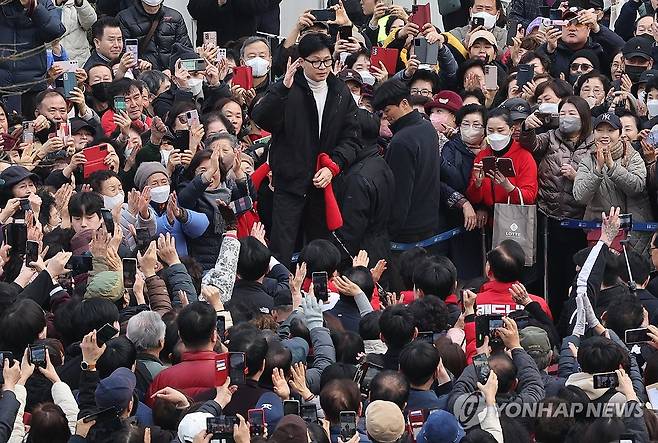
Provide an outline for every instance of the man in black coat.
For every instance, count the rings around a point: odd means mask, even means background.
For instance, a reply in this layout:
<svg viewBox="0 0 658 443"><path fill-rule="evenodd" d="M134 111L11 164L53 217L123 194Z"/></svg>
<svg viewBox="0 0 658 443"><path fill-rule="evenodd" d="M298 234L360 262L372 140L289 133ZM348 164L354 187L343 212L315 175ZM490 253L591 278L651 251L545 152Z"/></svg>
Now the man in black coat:
<svg viewBox="0 0 658 443"><path fill-rule="evenodd" d="M152 69L163 71L170 68L170 60L174 43L178 43L188 48L193 48L183 17L179 12L162 4L162 0L141 0L131 7L120 12L117 18L120 24L124 39L139 39L139 58L147 61L152 64ZM145 40L153 23L158 23L150 40Z"/></svg>
<svg viewBox="0 0 658 443"><path fill-rule="evenodd" d="M382 259L388 259L390 252L390 244L388 232L388 225L392 206L395 181L392 171L380 154L376 143L380 127L380 119L365 109L358 109L358 117L361 128L364 147L354 164L336 181L337 195L344 223L337 234L351 255L355 256L360 250L366 250L373 264Z"/></svg>
<svg viewBox="0 0 658 443"><path fill-rule="evenodd" d="M357 118L357 107L347 86L331 74L333 44L329 36L318 34L308 34L299 43L300 58L295 61L290 61L284 79L270 86L263 98L255 104L251 114L253 121L260 127L272 133L269 163L272 171L274 191L271 241L271 249L284 265L289 266L300 226L305 230L306 241L329 237L328 214L333 230L340 226L336 213L325 211L326 202L332 203L333 194L329 186L335 175L345 170L356 160L360 146L360 128Z"/></svg>

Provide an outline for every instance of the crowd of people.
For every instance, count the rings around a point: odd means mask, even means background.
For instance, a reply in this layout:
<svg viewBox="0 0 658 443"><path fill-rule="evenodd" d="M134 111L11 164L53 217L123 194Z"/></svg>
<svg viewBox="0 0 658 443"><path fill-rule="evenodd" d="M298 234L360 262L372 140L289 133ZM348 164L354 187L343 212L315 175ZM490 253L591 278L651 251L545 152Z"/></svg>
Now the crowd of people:
<svg viewBox="0 0 658 443"><path fill-rule="evenodd" d="M658 235L654 232L658 215L658 69L658 1L603 1L471 0L430 2L407 9L389 0L329 0L326 9L304 11L286 36L280 37L281 0L190 0L186 8L198 27L192 36L181 13L157 0L2 0L0 10L0 347L0 442L289 443L570 443L658 441ZM438 9L443 25L431 22Z"/></svg>

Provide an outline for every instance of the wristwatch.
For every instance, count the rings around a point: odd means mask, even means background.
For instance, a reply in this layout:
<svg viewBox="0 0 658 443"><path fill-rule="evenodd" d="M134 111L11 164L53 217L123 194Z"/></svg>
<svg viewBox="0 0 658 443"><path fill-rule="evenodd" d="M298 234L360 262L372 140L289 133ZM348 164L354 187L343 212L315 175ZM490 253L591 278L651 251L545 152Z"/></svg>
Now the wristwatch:
<svg viewBox="0 0 658 443"><path fill-rule="evenodd" d="M86 362L83 360L82 362L81 360L80 366L83 371L93 371L96 369L96 365L95 363L91 364Z"/></svg>

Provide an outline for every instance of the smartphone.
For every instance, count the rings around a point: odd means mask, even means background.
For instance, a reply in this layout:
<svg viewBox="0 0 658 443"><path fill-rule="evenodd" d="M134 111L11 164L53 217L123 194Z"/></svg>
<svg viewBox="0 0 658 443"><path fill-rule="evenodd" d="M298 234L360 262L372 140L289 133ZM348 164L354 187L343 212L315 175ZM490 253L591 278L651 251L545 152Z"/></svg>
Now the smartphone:
<svg viewBox="0 0 658 443"><path fill-rule="evenodd" d="M473 362L476 373L478 380L481 384L485 384L489 376L490 371L490 367L488 362L488 358L486 354L479 354L473 357Z"/></svg>
<svg viewBox="0 0 658 443"><path fill-rule="evenodd" d="M23 130L22 141L25 143L33 143L34 141L34 121L27 121L22 123Z"/></svg>
<svg viewBox="0 0 658 443"><path fill-rule="evenodd" d="M422 410L411 410L408 414L408 420L414 439L414 441L417 440L418 435L425 421L425 416Z"/></svg>
<svg viewBox="0 0 658 443"><path fill-rule="evenodd" d="M71 92L77 85L77 80L74 72L64 72L62 76L63 80L64 93L64 97L67 99L71 98Z"/></svg>
<svg viewBox="0 0 658 443"><path fill-rule="evenodd" d="M594 389L611 388L618 386L618 378L616 372L608 372L606 373L601 373L593 374L593 385Z"/></svg>
<svg viewBox="0 0 658 443"><path fill-rule="evenodd" d="M135 282L135 276L137 269L137 260L134 258L122 258L123 272L123 282L124 288L130 289L134 286Z"/></svg>
<svg viewBox="0 0 658 443"><path fill-rule="evenodd" d="M312 273L312 280L314 289L314 293L317 299L324 302L328 301L328 279L327 272L321 271L323 272L316 272Z"/></svg>
<svg viewBox="0 0 658 443"><path fill-rule="evenodd" d="M184 129L182 130L178 130L174 131L173 136L174 134L174 140L172 140L172 144L177 151L183 152L189 148L190 133L189 129Z"/></svg>
<svg viewBox="0 0 658 443"><path fill-rule="evenodd" d="M230 352L229 355L229 376L231 380L231 384L233 385L246 384L245 371L245 354L242 352Z"/></svg>
<svg viewBox="0 0 658 443"><path fill-rule="evenodd" d="M352 411L341 411L339 420L340 426L340 435L343 441L348 441L357 433L356 412Z"/></svg>
<svg viewBox="0 0 658 443"><path fill-rule="evenodd" d="M29 240L26 243L26 247L25 264L29 267L31 263L36 262L39 257L39 243L35 241Z"/></svg>
<svg viewBox="0 0 658 443"><path fill-rule="evenodd" d="M496 169L496 158L492 156L482 157L482 169L485 176L489 174L494 174Z"/></svg>
<svg viewBox="0 0 658 443"><path fill-rule="evenodd" d="M311 10L310 13L314 17L316 22L321 22L336 21L336 11L332 9L322 9L320 10Z"/></svg>
<svg viewBox="0 0 658 443"><path fill-rule="evenodd" d="M250 196L246 196L230 202L229 206L237 216L253 208L253 201Z"/></svg>
<svg viewBox="0 0 658 443"><path fill-rule="evenodd" d="M488 314L484 315L476 316L476 346L479 347L483 345L485 336L488 336L491 340L497 337L496 329L504 326L502 314Z"/></svg>
<svg viewBox="0 0 658 443"><path fill-rule="evenodd" d="M227 353L223 353L215 355L215 382L216 386L222 386L226 381L228 374L228 361L229 357ZM231 380L231 384L235 384L232 378Z"/></svg>
<svg viewBox="0 0 658 443"><path fill-rule="evenodd" d="M225 48L218 48L217 57L217 62L219 62L222 60L227 58L227 49Z"/></svg>
<svg viewBox="0 0 658 443"><path fill-rule="evenodd" d="M131 53L133 57L135 62L137 62L139 58L138 50L139 44L138 40L136 39L126 39L125 42L125 49L126 53Z"/></svg>
<svg viewBox="0 0 658 443"><path fill-rule="evenodd" d="M516 37L518 30L518 26L519 24L517 20L512 19L508 19L507 24L507 35L506 46L512 46L514 43L513 39Z"/></svg>
<svg viewBox="0 0 658 443"><path fill-rule="evenodd" d="M12 253L17 254L26 254L27 231L27 227L25 223L19 223L15 222L5 225L5 237L7 244L11 246Z"/></svg>
<svg viewBox="0 0 658 443"><path fill-rule="evenodd" d="M195 109L196 110L187 111L186 114L189 129L190 128L194 126L198 126L200 123L199 115L197 110Z"/></svg>
<svg viewBox="0 0 658 443"><path fill-rule="evenodd" d="M114 97L114 108L115 112L120 112L118 111L126 112L127 108L126 104L125 97L121 96L116 96L118 97Z"/></svg>
<svg viewBox="0 0 658 443"><path fill-rule="evenodd" d="M300 402L296 400L285 400L283 403L283 412L284 416L287 415L300 415Z"/></svg>
<svg viewBox="0 0 658 443"><path fill-rule="evenodd" d="M101 213L104 224L108 233L113 234L115 226L114 225L114 221L110 209L105 208L101 208Z"/></svg>
<svg viewBox="0 0 658 443"><path fill-rule="evenodd" d="M108 155L107 144L101 142L101 144L84 148L83 153L87 162L83 166L83 177L86 178L94 172L102 170L107 170L108 166L104 162L106 156Z"/></svg>
<svg viewBox="0 0 658 443"><path fill-rule="evenodd" d="M491 90L496 90L498 87L498 79L497 66L493 65L485 65L485 85L486 89Z"/></svg>
<svg viewBox="0 0 658 443"><path fill-rule="evenodd" d="M625 338L624 342L628 345L629 344L634 344L650 342L651 340L648 334L648 328L638 328L634 329L629 329L625 331Z"/></svg>
<svg viewBox="0 0 658 443"><path fill-rule="evenodd" d="M338 34L340 39L343 40L349 40L350 37L352 37L352 27L350 26L342 26L338 28Z"/></svg>
<svg viewBox="0 0 658 443"><path fill-rule="evenodd" d="M478 27L484 27L484 22L485 22L483 17L473 17L470 24L471 29L474 29Z"/></svg>
<svg viewBox="0 0 658 443"><path fill-rule="evenodd" d="M629 214L621 214L619 215L620 223L620 229L626 231L631 231L633 226L632 217L632 213L627 213Z"/></svg>
<svg viewBox="0 0 658 443"><path fill-rule="evenodd" d="M29 348L29 355L28 355L30 363L34 365L39 367L46 368L46 349L45 345L30 345Z"/></svg>
<svg viewBox="0 0 658 443"><path fill-rule="evenodd" d="M0 369L4 368L4 363L5 359L9 361L9 365L12 366L14 361L13 353L10 351L0 351Z"/></svg>
<svg viewBox="0 0 658 443"><path fill-rule="evenodd" d="M70 127L70 123L67 121L59 124L59 126L57 130L57 135L62 141L65 145L67 143L70 136L71 136Z"/></svg>
<svg viewBox="0 0 658 443"><path fill-rule="evenodd" d="M265 427L265 423L264 410L261 408L257 409L248 409L248 420L250 428L250 432L252 436L260 436L264 434Z"/></svg>
<svg viewBox="0 0 658 443"><path fill-rule="evenodd" d="M203 43L211 46L212 47L216 47L217 45L217 32L215 31L206 31L208 32L203 32Z"/></svg>
<svg viewBox="0 0 658 443"><path fill-rule="evenodd" d="M550 18L550 14L551 8L550 6L542 5L543 6L539 6L540 16L544 18Z"/></svg>
<svg viewBox="0 0 658 443"><path fill-rule="evenodd" d="M187 60L181 60L181 64L183 68L190 72L197 72L206 70L206 63L204 59L189 59Z"/></svg>
<svg viewBox="0 0 658 443"><path fill-rule="evenodd" d="M96 334L97 342L100 346L116 336L119 332L117 329L108 323L107 323L98 330Z"/></svg>
<svg viewBox="0 0 658 443"><path fill-rule="evenodd" d="M86 423L93 421L96 421L96 423L107 421L111 419L114 419L118 417L119 413L118 409L113 406L108 408L104 409L86 416L82 418L83 422Z"/></svg>
<svg viewBox="0 0 658 443"><path fill-rule="evenodd" d="M414 41L414 55L417 57L421 64L434 65L438 64L438 50L439 52L438 44L429 44L425 38L415 38Z"/></svg>
<svg viewBox="0 0 658 443"><path fill-rule="evenodd" d="M384 369L383 367L370 362L364 362L361 366L360 370L357 373L358 379L356 380L360 388L361 393L367 398L369 394L369 387L372 380L378 373Z"/></svg>
<svg viewBox="0 0 658 443"><path fill-rule="evenodd" d="M628 434L624 433L626 434L620 434L619 437L619 443L636 443L636 439L634 434Z"/></svg>
<svg viewBox="0 0 658 443"><path fill-rule="evenodd" d="M238 66L233 68L233 73L232 84L237 85L241 87L246 90L253 89L253 79L252 68L249 66Z"/></svg>
<svg viewBox="0 0 658 443"><path fill-rule="evenodd" d="M218 315L216 321L216 330L220 340L224 341L225 337L225 333L226 325L225 319L222 315Z"/></svg>
<svg viewBox="0 0 658 443"><path fill-rule="evenodd" d="M31 206L28 198L21 198L20 201L20 209L23 211L29 211L31 210Z"/></svg>
<svg viewBox="0 0 658 443"><path fill-rule="evenodd" d="M381 47L373 46L371 50L371 56L370 58L371 66L375 66L380 67L380 61L382 65L383 64L387 71L390 75L394 75L396 73L396 69L399 52L399 50L394 48L385 48Z"/></svg>
<svg viewBox="0 0 658 443"><path fill-rule="evenodd" d="M66 266L67 269L71 269L74 276L90 272L93 268L91 256L71 256Z"/></svg>
<svg viewBox="0 0 658 443"><path fill-rule="evenodd" d="M4 133L5 134L0 134L0 137L2 145L2 150L5 151L11 151L17 148L18 143L19 139L16 137L12 137L11 135ZM33 139L33 133L32 135L32 141Z"/></svg>
<svg viewBox="0 0 658 443"><path fill-rule="evenodd" d="M496 161L496 169L500 172L506 177L515 177L515 171L512 159L504 157L499 157Z"/></svg>
<svg viewBox="0 0 658 443"><path fill-rule="evenodd" d="M431 23L431 10L429 4L420 5L414 4L412 7L412 13L409 19L409 21L417 25L421 30L427 23Z"/></svg>
<svg viewBox="0 0 658 443"><path fill-rule="evenodd" d="M317 405L313 404L308 404L304 405L301 405L301 415L302 419L309 423L318 423Z"/></svg>
<svg viewBox="0 0 658 443"><path fill-rule="evenodd" d="M214 435L212 436L218 439L223 439L232 441L233 437L233 431L234 425L240 423L236 416L225 416L223 415L218 417L207 417L207 427L206 429L208 433Z"/></svg>
<svg viewBox="0 0 658 443"><path fill-rule="evenodd" d="M151 241L151 237L149 233L148 228L141 227L136 229L136 244L138 248L141 252L145 251L148 248Z"/></svg>
<svg viewBox="0 0 658 443"><path fill-rule="evenodd" d="M433 339L434 335L434 333L430 331L425 331L423 332L418 332L417 337L416 335L416 340L427 342L427 343L432 344L434 343Z"/></svg>
<svg viewBox="0 0 658 443"><path fill-rule="evenodd" d="M530 82L534 77L534 65L528 64L520 64L518 66L517 75L516 80L517 78L517 87L521 90L523 86Z"/></svg>

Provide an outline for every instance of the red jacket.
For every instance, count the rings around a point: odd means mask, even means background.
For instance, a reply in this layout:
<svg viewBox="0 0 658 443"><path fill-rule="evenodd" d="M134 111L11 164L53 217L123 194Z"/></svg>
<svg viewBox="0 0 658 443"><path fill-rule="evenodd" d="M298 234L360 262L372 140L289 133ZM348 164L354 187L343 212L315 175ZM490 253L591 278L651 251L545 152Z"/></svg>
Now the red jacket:
<svg viewBox="0 0 658 443"><path fill-rule="evenodd" d="M108 109L101 118L101 126L106 136L111 136L117 128L117 126L114 122L113 117L114 117L114 113L112 109ZM145 117L143 121L141 120L133 120L131 127L141 134L150 128L152 121L151 117Z"/></svg>
<svg viewBox="0 0 658 443"><path fill-rule="evenodd" d="M520 189L525 204L531 204L535 202L538 190L537 167L536 163L531 153L521 147L517 141L513 141L509 151L502 156L503 157L512 159L516 177L509 177L511 183ZM520 204L519 193L515 188L509 195L503 186L494 184L495 199L492 193L492 180L485 176L480 187L476 187L474 174L471 174L466 192L467 199L473 204L483 204L489 207L493 207L495 203L507 203L508 197L511 203ZM493 152L491 148L487 147L476 156L474 162L482 162L483 157L493 156Z"/></svg>
<svg viewBox="0 0 658 443"><path fill-rule="evenodd" d="M477 295L476 302L477 308L476 315L493 314L507 314L512 311L525 308L513 301L511 294L509 290L513 283L506 283L495 281L488 281L481 287L480 291ZM530 298L534 301L538 302L542 308L551 319L553 319L551 311L546 302L543 298L530 294Z"/></svg>
<svg viewBox="0 0 658 443"><path fill-rule="evenodd" d="M178 390L191 397L215 387L215 357L217 354L213 351L203 351L199 352L189 352L183 353L181 362L162 371L154 378L150 385L145 397L145 402L149 407L153 407L154 401L151 397L153 394L163 388L168 386Z"/></svg>

